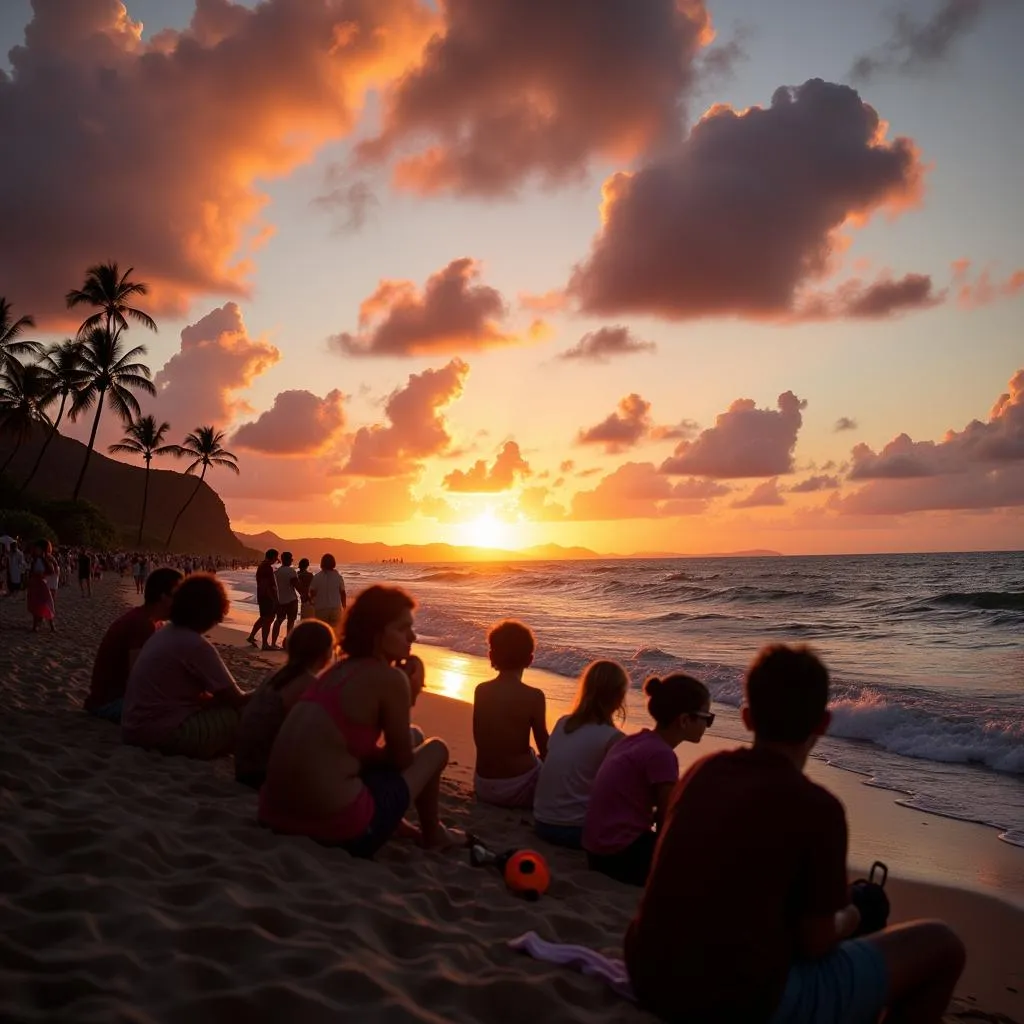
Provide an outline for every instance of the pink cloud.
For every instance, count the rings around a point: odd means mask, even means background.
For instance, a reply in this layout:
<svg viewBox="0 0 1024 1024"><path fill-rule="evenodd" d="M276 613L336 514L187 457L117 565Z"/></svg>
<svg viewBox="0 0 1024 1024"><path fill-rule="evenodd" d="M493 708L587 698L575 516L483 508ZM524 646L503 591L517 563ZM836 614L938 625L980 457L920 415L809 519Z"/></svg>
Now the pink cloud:
<svg viewBox="0 0 1024 1024"><path fill-rule="evenodd" d="M788 391L779 396L777 410L759 409L752 399L736 399L726 412L719 415L714 426L706 429L693 441L683 441L677 447L673 456L662 464L660 472L670 474L691 474L721 479L775 476L791 473L793 469L793 454L802 420L801 411L807 403Z"/></svg>
<svg viewBox="0 0 1024 1024"><path fill-rule="evenodd" d="M604 327L584 335L577 344L559 354L558 358L564 360L588 361L598 363L606 363L613 357L639 353L654 353L657 349L656 344L635 338L626 326Z"/></svg>
<svg viewBox="0 0 1024 1024"><path fill-rule="evenodd" d="M650 403L637 394L633 393L621 399L616 410L598 424L592 427L580 430L577 439L578 444L602 444L608 453L617 453L634 446L647 436L652 427L650 416Z"/></svg>
<svg viewBox="0 0 1024 1024"><path fill-rule="evenodd" d="M451 262L442 270L429 277L421 294L412 281L383 279L374 293L360 305L360 334L343 333L330 338L331 347L344 354L363 356L402 356L461 352L511 345L519 340L515 335L504 333L501 326L508 316L507 304L496 289L476 282L480 275L480 265L474 259L462 258Z"/></svg>
<svg viewBox="0 0 1024 1024"><path fill-rule="evenodd" d="M666 517L701 514L707 510L710 501L729 492L729 488L712 480L690 479L672 483L650 463L627 462L602 479L593 490L575 493L571 503L571 519L585 521Z"/></svg>
<svg viewBox="0 0 1024 1024"><path fill-rule="evenodd" d="M964 309L975 309L1006 298L1012 298L1024 291L1024 269L1018 269L1001 280L995 279L995 271L990 267L984 267L972 281L971 274L971 262L965 259L956 261L953 265L953 284L956 291L958 304Z"/></svg>
<svg viewBox="0 0 1024 1024"><path fill-rule="evenodd" d="M528 462L522 457L519 446L515 441L508 441L503 446L490 468L484 460L478 460L468 471L454 470L445 476L443 482L446 489L457 492L479 493L504 491L512 488L518 478L528 476L532 473Z"/></svg>
<svg viewBox="0 0 1024 1024"><path fill-rule="evenodd" d="M397 163L394 180L400 186L427 193L451 191L480 195L510 194L531 177L552 185L579 179L594 156L625 160L678 136L686 97L695 79L694 59L711 37L710 21L702 0L644 0L558 0L443 0L445 29L431 40L419 65L385 94L384 128L378 137L360 147L363 160L381 160L414 148Z"/></svg>
<svg viewBox="0 0 1024 1024"><path fill-rule="evenodd" d="M359 428L353 439L351 450L344 472L351 475L370 477L398 477L417 472L424 458L441 453L447 449L451 441L443 411L461 395L469 366L460 359L454 359L440 369L428 369L418 374L411 374L406 385L393 391L385 403L385 413L388 423Z"/></svg>
<svg viewBox="0 0 1024 1024"><path fill-rule="evenodd" d="M732 507L740 509L785 505L785 501L778 489L778 478L772 478L757 485L745 497L732 502Z"/></svg>
<svg viewBox="0 0 1024 1024"><path fill-rule="evenodd" d="M312 455L324 452L337 441L345 425L342 392L335 389L321 399L307 390L293 390L280 393L275 397L272 408L264 412L254 421L242 424L235 432L231 442L235 445L274 455Z"/></svg>
<svg viewBox="0 0 1024 1024"><path fill-rule="evenodd" d="M795 484L789 489L791 493L812 493L824 490L832 490L840 488L840 481L838 476L823 474L815 474Z"/></svg>
<svg viewBox="0 0 1024 1024"><path fill-rule="evenodd" d="M924 167L911 139L885 140L885 124L852 88L813 79L797 87L777 89L768 108L754 107L740 113L725 105L712 106L679 148L634 172L619 172L605 182L601 229L587 258L575 270L568 288L585 312L602 315L643 313L676 320L717 314L781 319L797 311L802 290L832 270L831 254L843 245L839 233L844 225L863 222L879 211L898 212L921 198Z"/></svg>
<svg viewBox="0 0 1024 1024"><path fill-rule="evenodd" d="M0 247L0 276L8 296L39 317L65 317L63 296L81 281L85 268L101 258L119 258L154 288L146 308L157 313L183 313L193 295L245 295L250 266L245 238L267 201L258 184L290 173L326 143L351 132L368 89L401 73L419 54L436 18L419 0L266 0L253 8L209 0L199 4L189 29L162 32L148 44L116 0L35 0L24 43L10 51L11 76L0 75L0 137L19 140L17 157L0 162L0 222L19 245ZM59 225L59 230L39 231L43 224Z"/></svg>

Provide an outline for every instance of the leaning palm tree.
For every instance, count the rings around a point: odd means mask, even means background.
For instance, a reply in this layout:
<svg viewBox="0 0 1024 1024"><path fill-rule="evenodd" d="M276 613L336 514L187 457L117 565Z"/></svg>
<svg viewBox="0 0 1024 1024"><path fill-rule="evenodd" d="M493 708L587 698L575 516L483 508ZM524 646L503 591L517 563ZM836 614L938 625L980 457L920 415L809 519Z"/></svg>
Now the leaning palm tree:
<svg viewBox="0 0 1024 1024"><path fill-rule="evenodd" d="M57 432L66 410L68 399L72 401L71 419L75 418L75 400L87 381L87 374L83 366L81 342L66 338L64 342L49 347L40 365L47 379L48 391L47 406L59 398L60 404L46 439L29 474L18 490L22 493L30 484L41 465L47 450Z"/></svg>
<svg viewBox="0 0 1024 1024"><path fill-rule="evenodd" d="M153 415L147 415L129 423L126 428L126 434L118 444L109 446L110 453L121 453L141 456L145 462L144 492L137 544L141 546L147 507L151 462L153 457L170 454L178 455L179 445L163 445L164 436L170 428L169 422L163 422L158 425Z"/></svg>
<svg viewBox="0 0 1024 1024"><path fill-rule="evenodd" d="M146 354L146 348L140 345L125 351L120 339L120 329L112 333L103 327L96 327L90 332L82 345L82 363L87 379L72 405L72 416L76 416L95 405L96 411L86 453L73 493L73 499L77 499L84 481L94 447L101 415L105 404L110 406L123 422L129 423L140 415L141 409L132 391L137 390L155 396L156 391L151 379L150 368L137 360Z"/></svg>
<svg viewBox="0 0 1024 1024"><path fill-rule="evenodd" d="M0 371L3 371L12 360L16 361L23 356L36 356L40 354L42 347L38 342L25 340L20 337L26 329L34 327L35 323L31 316L24 316L14 320L10 304L5 297L0 297Z"/></svg>
<svg viewBox="0 0 1024 1024"><path fill-rule="evenodd" d="M201 473L194 489L174 519L165 546L169 549L174 532L180 519L189 506L201 487L208 468L212 466L221 466L239 475L237 456L221 447L226 435L212 426L202 426L186 436L182 445L176 446L174 454L178 457L191 459L190 464L185 470L186 474L194 474L201 466Z"/></svg>
<svg viewBox="0 0 1024 1024"><path fill-rule="evenodd" d="M46 397L48 390L44 373L37 364L23 365L11 358L0 376L0 433L13 436L14 440L13 448L0 467L0 474L5 471L25 440L29 438L36 426L42 424L49 425L49 420L45 412Z"/></svg>
<svg viewBox="0 0 1024 1024"><path fill-rule="evenodd" d="M145 283L129 281L134 268L130 267L122 274L117 263L113 261L88 267L82 289L73 289L66 294L67 308L83 305L93 306L98 310L83 321L78 333L82 339L97 327L104 326L112 335L128 329L130 319L155 332L157 328L155 321L144 311L130 304L133 297L146 295L149 289Z"/></svg>

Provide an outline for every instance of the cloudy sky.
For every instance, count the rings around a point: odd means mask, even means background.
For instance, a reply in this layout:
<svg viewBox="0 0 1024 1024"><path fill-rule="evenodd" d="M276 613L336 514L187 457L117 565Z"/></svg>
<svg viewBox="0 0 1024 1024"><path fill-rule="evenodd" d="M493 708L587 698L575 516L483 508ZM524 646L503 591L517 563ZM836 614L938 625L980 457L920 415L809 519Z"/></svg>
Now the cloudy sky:
<svg viewBox="0 0 1024 1024"><path fill-rule="evenodd" d="M1024 3L994 0L262 0L3 0L0 20L0 134L8 142L0 166L0 292L52 342L76 328L62 300L90 264L113 258L148 284L158 335L134 327L127 340L145 344L160 394L144 408L171 422L176 435L208 422L226 431L243 473L212 477L238 529L416 542L584 544L604 552L713 551L766 547L792 553L1020 547L1024 534L1024 129L1024 78L1017 69ZM105 413L103 446L121 436L113 416Z"/></svg>

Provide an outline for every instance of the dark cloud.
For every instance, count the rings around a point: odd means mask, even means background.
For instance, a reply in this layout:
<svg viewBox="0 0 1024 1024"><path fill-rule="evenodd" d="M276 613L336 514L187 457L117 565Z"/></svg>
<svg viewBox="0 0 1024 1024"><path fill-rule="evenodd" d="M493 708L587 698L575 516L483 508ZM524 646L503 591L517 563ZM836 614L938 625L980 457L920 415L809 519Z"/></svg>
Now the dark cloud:
<svg viewBox="0 0 1024 1024"><path fill-rule="evenodd" d="M757 408L754 400L742 399L735 400L727 411L717 416L715 426L705 429L694 441L683 441L676 449L674 455L663 463L660 472L670 474L691 474L721 479L775 476L791 473L793 469L793 454L806 403L788 391L779 396L777 410Z"/></svg>
<svg viewBox="0 0 1024 1024"><path fill-rule="evenodd" d="M597 425L579 431L577 438L578 444L602 444L608 453L617 453L634 446L649 434L652 427L650 416L650 403L637 394L633 393L620 400L617 409Z"/></svg>
<svg viewBox="0 0 1024 1024"><path fill-rule="evenodd" d="M678 137L686 99L695 79L694 59L712 35L703 0L486 0L443 0L444 30L428 44L420 64L386 93L383 131L359 150L364 160L378 160L420 146L397 162L395 183L427 193L449 190L478 195L510 194L531 177L551 185L580 178L593 157L626 160Z"/></svg>
<svg viewBox="0 0 1024 1024"><path fill-rule="evenodd" d="M200 3L188 30L162 32L148 43L117 0L35 0L24 43L10 52L11 75L0 79L0 138L19 140L0 163L0 224L18 246L0 246L0 276L8 296L38 316L63 317L65 291L81 282L85 268L102 258L119 258L154 288L146 307L156 312L183 312L194 294L245 294L251 254L244 241L266 201L259 184L288 174L326 142L345 136L354 126L368 88L403 71L419 54L435 17L415 0L268 0L254 7L210 0Z"/></svg>
<svg viewBox="0 0 1024 1024"><path fill-rule="evenodd" d="M444 477L443 484L449 491L458 492L477 493L498 492L511 489L518 478L528 476L532 473L528 462L523 458L518 443L510 440L503 445L493 465L489 468L485 460L479 460L467 471L454 470Z"/></svg>
<svg viewBox="0 0 1024 1024"><path fill-rule="evenodd" d="M564 360L578 360L605 363L613 357L639 353L654 353L657 349L656 344L635 338L626 326L602 327L603 328L585 334L577 344L559 354L558 358Z"/></svg>
<svg viewBox="0 0 1024 1024"><path fill-rule="evenodd" d="M857 279L845 282L831 292L816 292L802 297L796 315L802 319L832 319L841 318L864 319L882 319L910 311L929 308L941 304L947 297L946 289L935 293L930 275L909 273L897 280L886 274L868 285Z"/></svg>
<svg viewBox="0 0 1024 1024"><path fill-rule="evenodd" d="M823 474L811 476L795 484L789 489L791 493L813 493L825 490L835 490L841 485L838 476Z"/></svg>
<svg viewBox="0 0 1024 1024"><path fill-rule="evenodd" d="M711 108L675 152L635 172L618 172L605 182L601 229L586 260L575 269L568 288L585 312L601 315L651 314L673 319L729 314L780 319L797 313L804 288L831 272L831 253L842 244L836 233L849 221L863 222L880 210L898 211L920 198L924 168L913 142L903 137L887 142L879 115L849 87L812 79L797 87L777 89L768 108L753 107L741 113L722 105Z"/></svg>
<svg viewBox="0 0 1024 1024"><path fill-rule="evenodd" d="M777 478L773 478L757 485L744 497L732 502L732 507L742 509L760 507L780 506L786 503L779 491Z"/></svg>
<svg viewBox="0 0 1024 1024"><path fill-rule="evenodd" d="M515 335L504 333L500 326L509 313L504 300L496 289L476 282L480 275L479 263L469 257L453 261L428 278L421 294L413 282L404 280L382 280L374 293L360 304L360 334L343 333L329 338L329 345L340 353L362 356L403 356L462 352L515 344L519 340Z"/></svg>
<svg viewBox="0 0 1024 1024"><path fill-rule="evenodd" d="M320 453L333 446L345 426L344 397L340 390L332 390L323 399L306 390L292 390L277 394L272 407L255 420L238 426L232 439L232 444L273 455L312 455Z"/></svg>
<svg viewBox="0 0 1024 1024"><path fill-rule="evenodd" d="M342 233L359 231L365 224L371 212L380 206L380 202L370 185L365 181L351 181L334 166L328 174L327 191L312 200L315 206L330 213L333 219L335 230Z"/></svg>
<svg viewBox="0 0 1024 1024"><path fill-rule="evenodd" d="M843 416L836 420L833 429L834 432L840 432L854 430L858 428L858 422L854 419Z"/></svg>
<svg viewBox="0 0 1024 1024"><path fill-rule="evenodd" d="M906 8L892 14L892 33L889 39L875 50L858 58L851 69L851 79L857 82L866 82L879 72L894 71L905 73L916 73L930 68L947 60L959 39L968 34L978 25L984 13L993 6L990 0L941 0L935 7L930 17L923 21L919 20Z"/></svg>

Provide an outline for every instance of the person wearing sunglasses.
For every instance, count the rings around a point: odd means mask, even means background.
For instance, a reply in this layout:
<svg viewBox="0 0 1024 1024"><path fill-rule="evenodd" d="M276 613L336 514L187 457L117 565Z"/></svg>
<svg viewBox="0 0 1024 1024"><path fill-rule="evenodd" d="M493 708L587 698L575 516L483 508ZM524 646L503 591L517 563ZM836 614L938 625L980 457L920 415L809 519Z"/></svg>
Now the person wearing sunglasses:
<svg viewBox="0 0 1024 1024"><path fill-rule="evenodd" d="M586 814L583 837L589 867L623 883L642 887L646 882L671 793L680 775L674 748L683 742L699 743L716 716L710 712L710 696L705 684L687 675L677 674L661 679L653 676L645 682L649 713L656 725L620 740L606 755L595 777Z"/></svg>

